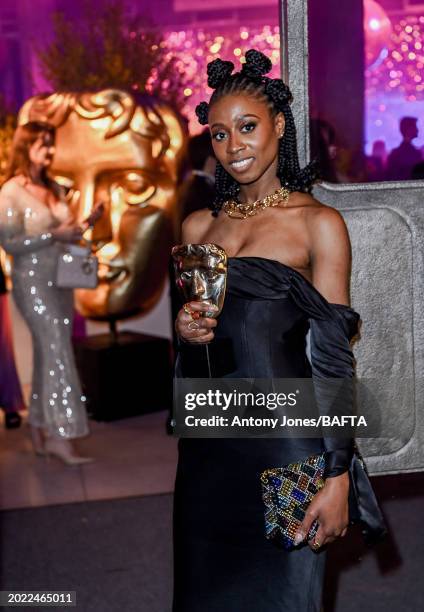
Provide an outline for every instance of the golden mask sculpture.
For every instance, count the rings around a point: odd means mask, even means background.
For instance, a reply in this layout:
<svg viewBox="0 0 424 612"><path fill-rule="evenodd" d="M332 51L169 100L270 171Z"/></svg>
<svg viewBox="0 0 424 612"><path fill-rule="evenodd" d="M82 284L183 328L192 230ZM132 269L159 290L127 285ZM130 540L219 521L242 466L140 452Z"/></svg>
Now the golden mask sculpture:
<svg viewBox="0 0 424 612"><path fill-rule="evenodd" d="M219 310L206 312L203 316L216 317L221 313L225 296L227 272L227 255L223 248L213 243L204 244L186 244L173 247L172 254L174 265L176 285L184 302L197 301L206 301L217 307Z"/></svg>
<svg viewBox="0 0 424 612"><path fill-rule="evenodd" d="M94 93L57 93L32 97L21 108L18 119L19 125L34 120L49 122L56 127L56 151L51 170L54 179L67 187L69 202L80 221L87 217L95 204L102 201L106 211L93 229L91 238L97 247L100 264L100 282L96 290L76 290L77 309L84 315L93 319L110 321L125 318L148 310L158 301L167 272L170 249L175 240L179 219L176 198L178 175L186 145L185 131L177 114L167 105L151 100L138 104L132 95L122 91L109 89Z"/></svg>

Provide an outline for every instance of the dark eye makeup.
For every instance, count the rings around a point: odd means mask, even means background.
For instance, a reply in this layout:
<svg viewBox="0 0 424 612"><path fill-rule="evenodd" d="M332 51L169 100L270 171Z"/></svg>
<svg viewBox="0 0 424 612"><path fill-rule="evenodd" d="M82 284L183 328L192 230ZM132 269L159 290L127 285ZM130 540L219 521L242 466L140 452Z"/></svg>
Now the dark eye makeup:
<svg viewBox="0 0 424 612"><path fill-rule="evenodd" d="M243 133L248 133L252 132L255 128L257 124L257 123L253 121L250 121L245 123L240 126L240 131ZM224 140L226 136L225 132L221 130L214 133L212 133L212 139L216 140L218 142Z"/></svg>
<svg viewBox="0 0 424 612"><path fill-rule="evenodd" d="M242 132L246 133L252 132L255 128L257 124L255 123L257 122L250 121L248 122L243 124L240 129Z"/></svg>
<svg viewBox="0 0 424 612"><path fill-rule="evenodd" d="M224 139L226 135L225 132L221 131L216 131L218 132L212 133L212 139L213 139L219 142L220 141Z"/></svg>

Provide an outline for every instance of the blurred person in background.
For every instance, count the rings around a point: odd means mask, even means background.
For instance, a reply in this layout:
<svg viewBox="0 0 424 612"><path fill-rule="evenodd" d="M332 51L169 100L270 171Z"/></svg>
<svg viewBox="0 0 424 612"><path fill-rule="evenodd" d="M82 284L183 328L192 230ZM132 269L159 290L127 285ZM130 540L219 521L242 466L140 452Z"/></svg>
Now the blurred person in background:
<svg viewBox="0 0 424 612"><path fill-rule="evenodd" d="M55 128L47 123L30 122L17 128L13 140L8 174L0 192L0 244L13 258L12 279L15 302L31 332L34 352L34 367L29 412L29 420L34 451L38 455L54 455L68 465L78 465L92 460L77 454L72 441L89 433L85 406L75 362L71 341L73 310L73 290L55 287L56 266L61 251L60 243L77 243L89 225L93 224L103 212L99 205L82 225L77 224L64 198L63 189L47 175L55 150Z"/></svg>
<svg viewBox="0 0 424 612"><path fill-rule="evenodd" d="M333 183L340 182L337 174L335 161L337 156L336 133L332 125L328 121L321 119L315 118L310 120L311 154L311 158L317 160L319 165L321 178L326 181Z"/></svg>
<svg viewBox="0 0 424 612"><path fill-rule="evenodd" d="M377 158L380 159L382 167L386 167L385 166L387 162L387 157L388 155L385 141L381 140L377 140L373 142L372 152L372 156Z"/></svg>
<svg viewBox="0 0 424 612"><path fill-rule="evenodd" d="M207 207L213 202L215 195L215 175L216 161L213 152L209 131L205 131L200 134L193 136L190 140L188 146L188 160L191 172L181 186L178 197L179 207L183 220L191 213L202 208Z"/></svg>
<svg viewBox="0 0 424 612"><path fill-rule="evenodd" d="M25 409L25 406L15 364L12 340L10 315L8 307L6 281L2 266L0 261L0 405L5 413L5 427L8 429L18 428L21 423L20 411Z"/></svg>
<svg viewBox="0 0 424 612"><path fill-rule="evenodd" d="M385 181L386 172L387 154L386 145L383 140L377 140L373 143L371 155L366 158L366 165L367 173L366 180L373 182Z"/></svg>
<svg viewBox="0 0 424 612"><path fill-rule="evenodd" d="M400 121L400 131L403 139L400 145L391 151L387 161L386 180L411 180L412 168L422 161L421 151L412 144L412 141L417 138L419 133L417 125L417 118L405 116Z"/></svg>

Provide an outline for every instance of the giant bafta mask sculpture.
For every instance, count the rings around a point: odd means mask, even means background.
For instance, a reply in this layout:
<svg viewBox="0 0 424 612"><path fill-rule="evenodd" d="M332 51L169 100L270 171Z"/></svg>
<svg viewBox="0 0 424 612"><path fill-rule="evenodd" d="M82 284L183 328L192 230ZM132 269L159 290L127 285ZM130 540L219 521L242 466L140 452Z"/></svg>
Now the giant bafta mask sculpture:
<svg viewBox="0 0 424 612"><path fill-rule="evenodd" d="M97 320L116 320L144 312L153 306L160 295L166 275L171 245L175 242L175 231L179 222L176 198L178 174L186 143L183 127L176 113L167 106L150 99L138 105L132 96L120 90L105 90L98 93L60 93L32 97L21 108L18 119L19 125L34 120L49 122L56 127L56 151L51 171L56 180L67 187L70 204L80 221L87 217L95 203L104 202L105 213L93 230L92 239L99 249L100 281L97 290L76 290L77 307L84 315Z"/></svg>

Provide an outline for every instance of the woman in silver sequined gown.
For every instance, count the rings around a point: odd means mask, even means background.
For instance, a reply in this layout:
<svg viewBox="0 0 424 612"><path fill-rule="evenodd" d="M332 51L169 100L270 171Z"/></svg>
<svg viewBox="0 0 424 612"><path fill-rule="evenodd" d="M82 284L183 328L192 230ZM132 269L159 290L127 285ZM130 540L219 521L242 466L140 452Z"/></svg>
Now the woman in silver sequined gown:
<svg viewBox="0 0 424 612"><path fill-rule="evenodd" d="M10 177L3 186L0 193L0 244L13 258L13 295L17 306L31 331L33 346L33 377L29 416L35 451L39 454L50 452L69 464L81 463L86 459L76 455L70 440L89 434L84 398L74 360L71 338L73 311L73 291L55 287L56 268L61 242L75 242L81 238L82 228L76 225L65 202L61 201L58 186L48 178L46 171L51 162L54 151L54 131L50 126L33 122L17 129L12 154Z"/></svg>

